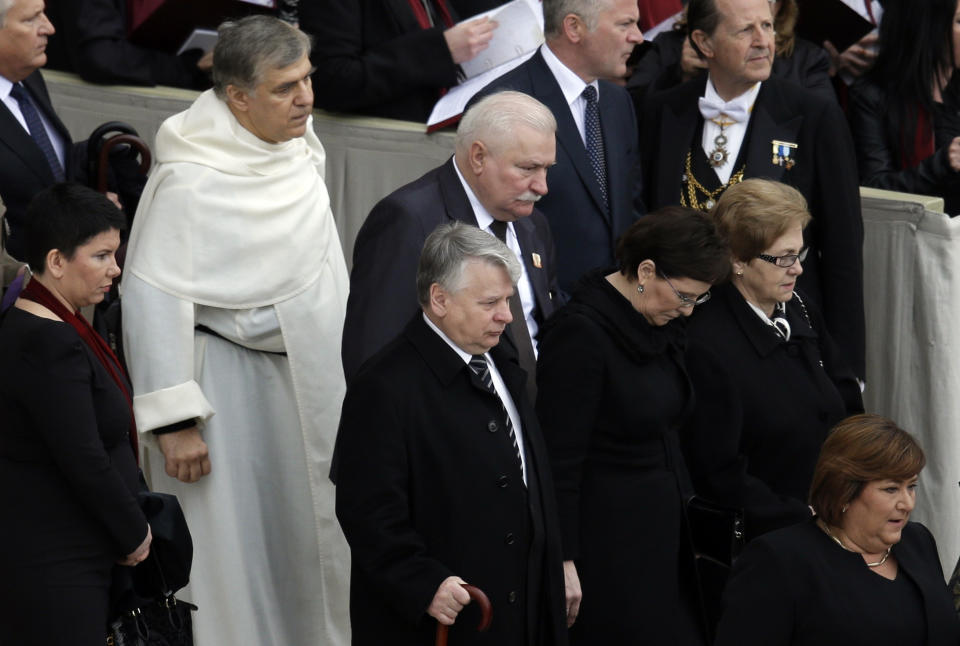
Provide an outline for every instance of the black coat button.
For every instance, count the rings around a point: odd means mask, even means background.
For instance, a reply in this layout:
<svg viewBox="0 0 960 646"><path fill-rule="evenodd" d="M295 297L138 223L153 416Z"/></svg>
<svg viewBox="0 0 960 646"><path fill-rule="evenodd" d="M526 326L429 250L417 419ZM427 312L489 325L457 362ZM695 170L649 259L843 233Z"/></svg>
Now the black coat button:
<svg viewBox="0 0 960 646"><path fill-rule="evenodd" d="M498 425L496 421L492 420L490 420L487 425L487 430L492 433L496 432L498 429Z"/></svg>
<svg viewBox="0 0 960 646"><path fill-rule="evenodd" d="M517 600L518 596L518 593L516 591L512 591L508 593L507 599L509 604L515 604Z"/></svg>
<svg viewBox="0 0 960 646"><path fill-rule="evenodd" d="M505 475L501 475L497 480L497 486L501 488L506 488L509 483L509 477Z"/></svg>
<svg viewBox="0 0 960 646"><path fill-rule="evenodd" d="M506 545L511 545L515 543L515 536L512 532L508 532L506 535L504 540Z"/></svg>

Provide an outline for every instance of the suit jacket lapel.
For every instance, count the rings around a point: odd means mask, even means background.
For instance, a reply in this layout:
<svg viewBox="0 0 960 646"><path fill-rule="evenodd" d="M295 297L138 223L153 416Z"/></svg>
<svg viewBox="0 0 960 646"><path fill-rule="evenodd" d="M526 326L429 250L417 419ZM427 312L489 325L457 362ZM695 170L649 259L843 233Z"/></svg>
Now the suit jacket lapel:
<svg viewBox="0 0 960 646"><path fill-rule="evenodd" d="M705 85L705 80L701 82L694 81L687 92L678 97L663 109L663 116L658 147L660 154L657 173L658 204L674 204L679 203L681 180L686 156L694 142L693 135L696 130L699 117L699 110L697 106L697 97L702 96Z"/></svg>
<svg viewBox="0 0 960 646"><path fill-rule="evenodd" d="M772 142L777 140L796 143L803 121L803 115L787 113L778 102L775 90L768 81L763 84L752 111L746 163L745 177L758 177L781 181L786 167L773 163Z"/></svg>
<svg viewBox="0 0 960 646"><path fill-rule="evenodd" d="M23 83L30 91L35 102L56 130L62 139L65 151L65 157L69 157L69 150L72 144L70 133L55 111L50 101L46 87L39 70L25 78Z"/></svg>
<svg viewBox="0 0 960 646"><path fill-rule="evenodd" d="M531 75L533 90L532 95L549 107L557 122L557 143L565 151L600 212L604 212L602 197L599 186L593 173L584 144L565 97L558 83L538 50L532 59L533 63L531 69L535 74ZM605 145L608 150L607 134L604 133ZM601 107L601 126L603 126L603 111ZM604 98L600 97L601 106Z"/></svg>
<svg viewBox="0 0 960 646"><path fill-rule="evenodd" d="M46 186L55 182L52 171L42 152L29 134L9 110L6 105L0 102L0 143L6 146L23 161L24 166L28 168L38 176Z"/></svg>
<svg viewBox="0 0 960 646"><path fill-rule="evenodd" d="M514 222L514 227L519 243L523 262L534 293L538 312L538 321L542 322L543 318L544 304L549 298L549 289L547 271L542 267L548 256L540 241L536 237L534 224L527 218L522 218ZM540 266L534 265L533 254L537 254L541 260Z"/></svg>
<svg viewBox="0 0 960 646"><path fill-rule="evenodd" d="M441 167L438 175L441 195L448 218L476 226L478 225L475 214L466 193L454 167L454 160L451 159Z"/></svg>

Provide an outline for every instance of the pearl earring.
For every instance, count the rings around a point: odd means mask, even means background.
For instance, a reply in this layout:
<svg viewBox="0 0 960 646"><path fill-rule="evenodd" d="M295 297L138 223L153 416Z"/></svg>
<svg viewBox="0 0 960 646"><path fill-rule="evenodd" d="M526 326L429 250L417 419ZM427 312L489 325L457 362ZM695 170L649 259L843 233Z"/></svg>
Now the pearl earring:
<svg viewBox="0 0 960 646"><path fill-rule="evenodd" d="M639 284L637 287L637 291L639 294L643 294L644 292L644 286L643 284Z"/></svg>

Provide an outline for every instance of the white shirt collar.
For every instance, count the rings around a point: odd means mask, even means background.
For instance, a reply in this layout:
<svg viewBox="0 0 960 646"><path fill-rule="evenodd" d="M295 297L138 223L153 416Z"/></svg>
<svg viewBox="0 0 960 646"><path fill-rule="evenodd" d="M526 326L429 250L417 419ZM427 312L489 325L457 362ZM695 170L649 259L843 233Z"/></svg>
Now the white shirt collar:
<svg viewBox="0 0 960 646"><path fill-rule="evenodd" d="M482 230L487 230L490 225L495 219L486 209L479 200L474 192L463 176L456 162L456 158L454 156L453 164L456 174L462 185L472 208L477 221L477 226Z"/></svg>
<svg viewBox="0 0 960 646"><path fill-rule="evenodd" d="M704 97L716 102L741 105L748 114L751 113L754 104L760 90L761 84L760 82L755 83L749 90L729 101L724 101L717 92L711 78L708 75Z"/></svg>
<svg viewBox="0 0 960 646"><path fill-rule="evenodd" d="M9 80L2 76L0 76L0 99L6 99L9 95L12 90L13 82Z"/></svg>
<svg viewBox="0 0 960 646"><path fill-rule="evenodd" d="M462 349L447 336L425 313L422 313L423 318L427 325L443 339L461 358L468 365L472 357L472 355Z"/></svg>
<svg viewBox="0 0 960 646"><path fill-rule="evenodd" d="M597 80L587 84L574 72L561 61L550 49L545 42L540 50L546 64L553 74L563 93L568 105L572 105L574 101L578 99L587 85L593 86L597 91L598 101L600 100L599 85Z"/></svg>

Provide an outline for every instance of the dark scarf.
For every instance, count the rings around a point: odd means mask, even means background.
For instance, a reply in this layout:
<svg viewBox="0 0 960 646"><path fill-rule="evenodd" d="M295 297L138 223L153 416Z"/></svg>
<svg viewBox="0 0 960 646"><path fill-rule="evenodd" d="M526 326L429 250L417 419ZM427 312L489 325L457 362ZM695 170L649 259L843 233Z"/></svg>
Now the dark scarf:
<svg viewBox="0 0 960 646"><path fill-rule="evenodd" d="M411 8L419 24L422 29L427 29L431 27L430 20L426 9L420 0L408 0ZM438 11L439 15L444 27L448 28L453 26L453 21L445 0L436 0L435 6Z"/></svg>
<svg viewBox="0 0 960 646"><path fill-rule="evenodd" d="M38 303L51 311L67 324L71 325L86 344L94 353L123 394L130 408L131 417L129 439L135 458L139 465L138 437L136 425L133 413L132 398L127 382L125 372L116 356L107 343L94 329L78 311L71 312L44 286L37 279L31 279L20 294L20 298Z"/></svg>

